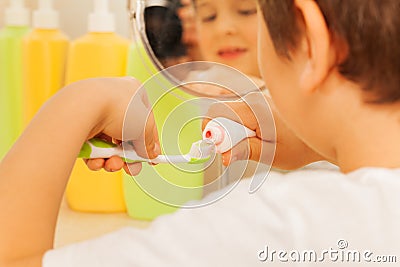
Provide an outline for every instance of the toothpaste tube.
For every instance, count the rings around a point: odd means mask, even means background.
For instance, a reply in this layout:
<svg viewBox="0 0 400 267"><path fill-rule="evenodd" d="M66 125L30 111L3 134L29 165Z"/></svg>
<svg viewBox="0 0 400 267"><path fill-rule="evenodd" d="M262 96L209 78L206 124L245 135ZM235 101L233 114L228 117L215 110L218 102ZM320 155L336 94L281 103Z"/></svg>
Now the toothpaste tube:
<svg viewBox="0 0 400 267"><path fill-rule="evenodd" d="M206 126L203 132L203 139L211 140L215 144L217 153L225 153L231 149L241 141L246 138L252 137L256 136L256 133L243 125L232 120L222 117L217 117L210 121Z"/></svg>

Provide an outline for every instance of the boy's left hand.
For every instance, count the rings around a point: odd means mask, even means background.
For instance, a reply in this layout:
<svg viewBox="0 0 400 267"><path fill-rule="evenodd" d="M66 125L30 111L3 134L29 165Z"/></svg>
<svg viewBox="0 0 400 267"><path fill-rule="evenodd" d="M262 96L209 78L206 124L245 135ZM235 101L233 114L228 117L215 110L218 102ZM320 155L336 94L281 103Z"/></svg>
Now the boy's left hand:
<svg viewBox="0 0 400 267"><path fill-rule="evenodd" d="M243 101L219 102L211 106L207 114L209 118L203 121L203 130L209 120L216 117L225 117L242 124L256 132L257 136L243 140L231 150L224 153L222 157L224 165L228 165L237 160L252 160L270 164L274 167L286 170L291 170L299 168L309 163L325 159L320 155L309 147L290 129L286 125L277 111L272 100L266 96L263 100L263 96L258 93L251 93L244 97Z"/></svg>

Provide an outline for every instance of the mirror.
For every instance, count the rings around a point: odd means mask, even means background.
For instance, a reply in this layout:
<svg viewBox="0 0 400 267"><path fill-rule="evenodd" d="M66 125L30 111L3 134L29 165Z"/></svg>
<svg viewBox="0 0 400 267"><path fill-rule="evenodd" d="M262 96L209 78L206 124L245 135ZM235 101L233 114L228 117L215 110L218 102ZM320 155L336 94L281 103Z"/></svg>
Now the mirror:
<svg viewBox="0 0 400 267"><path fill-rule="evenodd" d="M201 124L203 119L207 117L207 112L211 105L223 100L237 100L253 91L260 100L259 105L265 107L266 113L270 113L268 104L262 94L265 87L260 77L257 58L257 0L128 0L128 7L137 55L132 64L137 68L135 74L145 69L149 72L143 85L152 106L159 132L163 152L172 154L186 151L194 141L201 139ZM267 173L270 166L246 161L238 162L227 168L222 167L221 158L217 155L215 162L203 172L193 173L193 169L186 166L157 166L153 168L144 168L129 192L139 192L136 187L140 185L142 190L160 202L180 206L183 202L179 197L185 195L193 196L198 193L185 193L204 189L205 193L224 188L229 184L234 185L243 177L251 177L257 169ZM263 181L253 179L250 191L254 191ZM160 186L166 180L174 189L167 189L166 185ZM187 182L199 181L195 186L186 186ZM179 198L172 200L165 195Z"/></svg>
<svg viewBox="0 0 400 267"><path fill-rule="evenodd" d="M128 6L134 38L144 46L147 55L151 58L152 64L160 71L177 64L189 62L199 62L199 64L188 64L186 68L179 68L179 72L169 73L169 79L180 85L188 80L206 80L207 84L186 85L185 89L194 95L209 96L220 98L229 98L241 96L253 91L257 91L265 89L258 70L257 55L257 7L256 0L128 0ZM245 77L232 76L231 68L240 71ZM227 89L216 86L219 82L230 85ZM246 82L249 78L255 85L250 85ZM219 64L210 64L212 61ZM205 60L209 64L203 64Z"/></svg>

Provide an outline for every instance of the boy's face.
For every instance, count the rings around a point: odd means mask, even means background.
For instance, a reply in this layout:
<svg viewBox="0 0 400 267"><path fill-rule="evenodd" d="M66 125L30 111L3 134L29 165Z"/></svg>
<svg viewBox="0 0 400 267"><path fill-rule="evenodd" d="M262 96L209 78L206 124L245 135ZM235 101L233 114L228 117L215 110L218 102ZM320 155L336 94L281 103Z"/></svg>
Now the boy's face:
<svg viewBox="0 0 400 267"><path fill-rule="evenodd" d="M196 20L198 35L198 41L203 60L218 62L234 67L248 75L260 77L257 62L257 5L256 0L195 0L196 12Z"/></svg>

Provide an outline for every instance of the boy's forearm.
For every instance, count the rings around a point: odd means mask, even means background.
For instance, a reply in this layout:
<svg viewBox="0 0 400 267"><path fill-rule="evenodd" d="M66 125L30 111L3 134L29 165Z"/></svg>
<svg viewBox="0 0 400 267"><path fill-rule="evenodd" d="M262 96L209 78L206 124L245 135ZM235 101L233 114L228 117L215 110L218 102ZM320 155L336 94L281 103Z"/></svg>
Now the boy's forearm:
<svg viewBox="0 0 400 267"><path fill-rule="evenodd" d="M84 141L96 132L96 128L101 127L101 119L106 109L106 103L104 98L97 97L93 90L102 90L101 86L85 81L71 86L62 90L44 106L14 146L0 164L0 216L1 220L0 233L0 263L17 262L21 259L32 259L32 266L40 266L41 256L45 251L52 248L56 223L59 207L67 181L79 150ZM28 266L27 262L21 262L21 266Z"/></svg>

